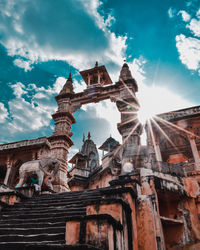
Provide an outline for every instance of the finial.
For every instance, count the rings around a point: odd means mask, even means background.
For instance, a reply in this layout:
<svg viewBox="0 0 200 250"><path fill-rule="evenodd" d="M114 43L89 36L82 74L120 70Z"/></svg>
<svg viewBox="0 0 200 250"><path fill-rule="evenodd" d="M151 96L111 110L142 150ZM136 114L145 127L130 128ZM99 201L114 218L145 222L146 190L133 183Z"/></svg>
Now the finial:
<svg viewBox="0 0 200 250"><path fill-rule="evenodd" d="M88 138L90 141L91 136L90 132L88 132Z"/></svg>
<svg viewBox="0 0 200 250"><path fill-rule="evenodd" d="M85 134L83 132L83 142L85 142Z"/></svg>
<svg viewBox="0 0 200 250"><path fill-rule="evenodd" d="M95 66L96 67L98 67L98 61L96 61Z"/></svg>
<svg viewBox="0 0 200 250"><path fill-rule="evenodd" d="M123 66L122 67L122 68L126 67L129 68L127 63L125 58Z"/></svg>
<svg viewBox="0 0 200 250"><path fill-rule="evenodd" d="M72 81L71 69L69 75L68 80L71 80Z"/></svg>

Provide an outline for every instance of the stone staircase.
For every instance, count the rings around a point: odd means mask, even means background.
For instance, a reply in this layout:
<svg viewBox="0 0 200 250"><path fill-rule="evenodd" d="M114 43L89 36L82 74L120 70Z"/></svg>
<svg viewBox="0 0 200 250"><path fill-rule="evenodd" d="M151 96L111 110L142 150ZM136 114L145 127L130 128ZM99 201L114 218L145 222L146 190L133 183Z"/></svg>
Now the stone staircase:
<svg viewBox="0 0 200 250"><path fill-rule="evenodd" d="M101 194L99 190L94 190L78 191L65 193L45 195L34 197L11 206L4 207L0 214L0 250L14 250L21 249L19 250L46 249L98 249L87 245L75 246L67 246L65 243L65 237L66 219L73 216L82 216L86 215L86 208L85 203L92 201L101 199Z"/></svg>

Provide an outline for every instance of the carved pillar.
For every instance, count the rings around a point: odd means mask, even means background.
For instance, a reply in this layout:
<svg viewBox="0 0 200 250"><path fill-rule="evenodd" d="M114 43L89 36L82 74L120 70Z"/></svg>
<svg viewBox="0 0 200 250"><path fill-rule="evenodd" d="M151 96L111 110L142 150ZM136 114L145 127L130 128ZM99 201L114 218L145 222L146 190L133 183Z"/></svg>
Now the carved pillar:
<svg viewBox="0 0 200 250"><path fill-rule="evenodd" d="M188 137L192 151L193 156L195 163L195 170L196 170L200 171L200 159L196 144L195 139L195 137L190 135L188 135Z"/></svg>
<svg viewBox="0 0 200 250"><path fill-rule="evenodd" d="M155 132L152 126L151 122L149 122L147 126L146 124L145 131L146 129L147 139L147 146L153 146L155 151L156 160L158 161L162 161L162 156L159 144L160 143L159 139L159 135L156 133Z"/></svg>
<svg viewBox="0 0 200 250"><path fill-rule="evenodd" d="M155 148L156 160L158 161L162 161L162 157L159 144L156 142L154 148Z"/></svg>
<svg viewBox="0 0 200 250"><path fill-rule="evenodd" d="M57 182L59 183L59 187L55 190L60 192L61 191L66 191L67 188L67 161L69 149L73 144L71 137L74 134L70 131L71 129L71 125L76 122L73 116L70 111L70 109L71 105L70 105L69 101L63 100L65 101L61 102L57 112L54 114L52 116L55 122L55 128L54 132L52 136L48 138L51 144L51 156L59 160L60 160L61 164L60 170L58 171L57 178Z"/></svg>
<svg viewBox="0 0 200 250"><path fill-rule="evenodd" d="M123 147L122 154L122 174L127 174L125 168L126 163L128 168L131 170L131 164L133 169L134 167L138 152L138 149L140 145L140 136L142 131L140 122L138 120L137 116L137 112L139 108L139 104L135 94L137 90L137 85L136 81L132 77L130 71L127 64L125 62L120 73L119 84L119 88L120 94L118 99L116 103L118 109L121 114L121 122L117 124L119 132L122 136Z"/></svg>
<svg viewBox="0 0 200 250"><path fill-rule="evenodd" d="M8 180L10 173L11 169L11 165L10 158L8 155L6 163L7 169L6 175L4 180L4 184L6 184L7 186L8 182Z"/></svg>
<svg viewBox="0 0 200 250"><path fill-rule="evenodd" d="M73 117L72 113L79 109L81 105L76 104L72 104L71 100L72 101L75 95L73 88L71 73L70 73L68 78L65 84L59 94L55 98L58 104L58 109L55 114L52 115L55 123L55 127L52 137L51 135L48 139L51 145L51 156L61 161L61 166L57 174L56 179L57 185L53 185L56 186L55 190L60 192L68 190L67 181L67 161L69 148L73 145L73 141L70 139L73 134L71 131L72 124L76 122L74 117Z"/></svg>

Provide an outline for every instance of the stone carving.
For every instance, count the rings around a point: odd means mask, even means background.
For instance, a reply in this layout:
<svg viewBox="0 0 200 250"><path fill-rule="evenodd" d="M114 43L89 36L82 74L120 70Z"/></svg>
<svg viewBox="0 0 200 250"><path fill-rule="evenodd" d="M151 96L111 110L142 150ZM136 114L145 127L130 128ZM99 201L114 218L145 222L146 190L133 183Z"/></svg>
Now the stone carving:
<svg viewBox="0 0 200 250"><path fill-rule="evenodd" d="M189 108L181 110L174 111L165 113L158 115L160 117L168 121L179 118L179 119L181 118L182 119L186 117L191 115L195 115L200 114L200 106L196 106L196 107Z"/></svg>
<svg viewBox="0 0 200 250"><path fill-rule="evenodd" d="M21 147L36 145L47 144L49 147L50 145L50 144L47 139L46 137L41 137L43 138L39 138L31 140L26 140L12 143L4 144L0 145L0 151L2 151L8 149L13 149Z"/></svg>
<svg viewBox="0 0 200 250"><path fill-rule="evenodd" d="M45 177L49 176L49 181L52 182L54 178L60 167L60 162L57 160L53 158L43 158L43 159L31 161L25 162L27 163L22 164L19 170L19 176L20 180L18 186L21 187L26 182L27 178L33 175L34 174L36 174L38 178L38 184L41 188L44 178L47 178Z"/></svg>

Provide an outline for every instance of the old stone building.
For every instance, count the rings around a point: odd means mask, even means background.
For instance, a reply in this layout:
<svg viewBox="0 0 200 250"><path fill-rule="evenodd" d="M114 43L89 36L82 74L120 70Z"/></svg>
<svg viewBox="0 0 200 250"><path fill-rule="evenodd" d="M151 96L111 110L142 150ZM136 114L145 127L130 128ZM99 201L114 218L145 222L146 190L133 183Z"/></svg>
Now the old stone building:
<svg viewBox="0 0 200 250"><path fill-rule="evenodd" d="M137 116L140 105L136 96L138 86L129 69L125 62L120 72L118 81L113 84L105 67L97 64L93 68L80 72L87 86L83 92L74 93L71 74L56 99L58 106L56 113L52 115L55 122L55 128L52 136L0 145L0 160L1 188L0 249L98 249L121 250L200 249L200 106L175 111L158 115L148 120L145 125L141 124ZM122 143L117 142L114 138L110 137L98 148L104 152L101 161L94 141L89 132L86 140L84 137L81 150L68 160L68 149L73 145L71 128L72 124L76 122L73 115L82 105L89 103L95 103L109 98L115 104L121 115L121 121L116 125L122 137ZM19 178L19 169L22 164L31 160L37 162L49 156L60 161L60 167L55 179L52 180L53 190L41 190L41 195L35 197L34 186L15 188ZM145 129L147 136L147 145L141 145L140 138ZM71 170L67 171L67 161L72 164ZM44 181L49 174L44 173Z"/></svg>

